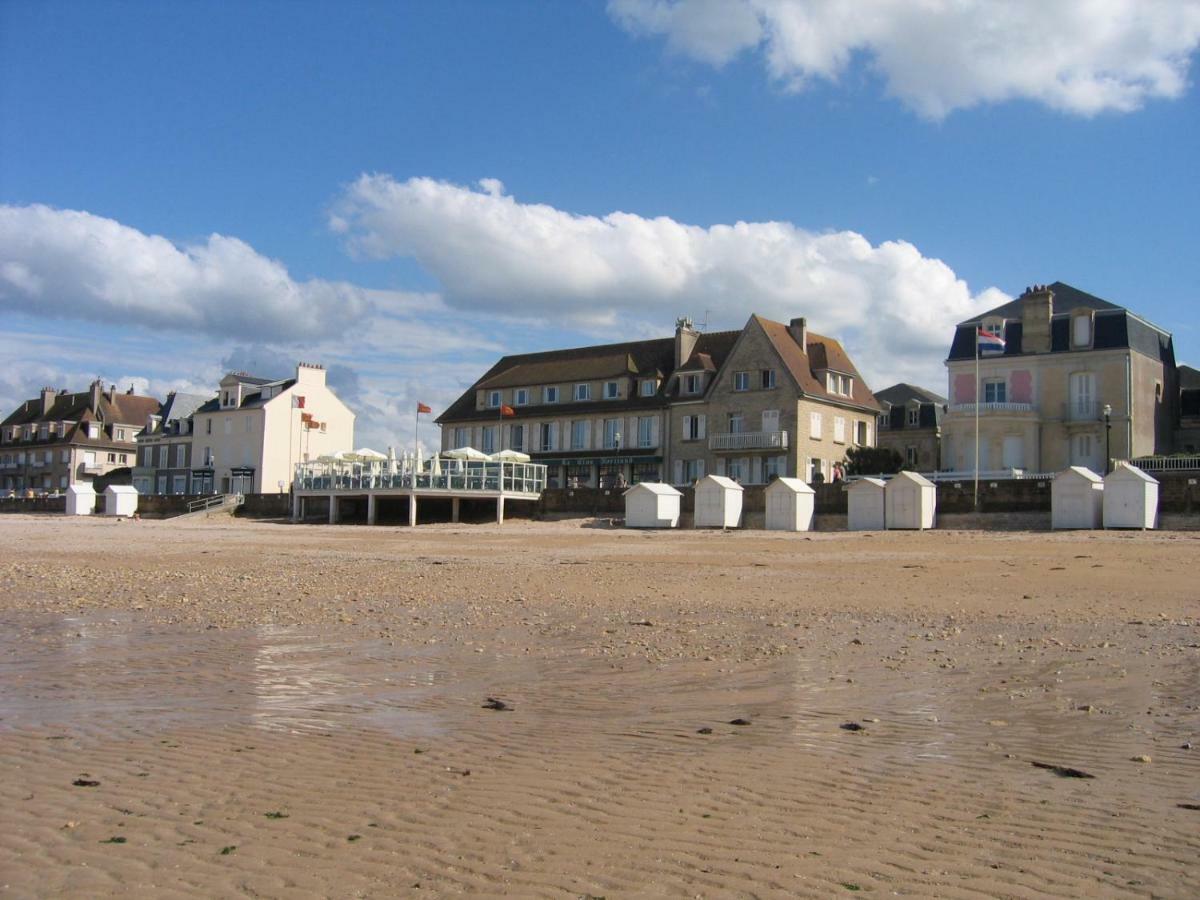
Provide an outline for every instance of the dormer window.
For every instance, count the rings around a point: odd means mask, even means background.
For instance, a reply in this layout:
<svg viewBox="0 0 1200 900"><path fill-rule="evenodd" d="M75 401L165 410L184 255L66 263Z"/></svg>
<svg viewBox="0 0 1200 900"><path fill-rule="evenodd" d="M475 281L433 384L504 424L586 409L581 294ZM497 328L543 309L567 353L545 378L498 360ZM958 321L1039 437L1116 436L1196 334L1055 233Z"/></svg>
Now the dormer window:
<svg viewBox="0 0 1200 900"><path fill-rule="evenodd" d="M529 389L521 388L514 391L514 404L520 406L528 405L529 401Z"/></svg>
<svg viewBox="0 0 1200 900"><path fill-rule="evenodd" d="M1092 317L1090 313L1085 312L1074 314L1071 319L1071 343L1073 348L1088 348L1092 346Z"/></svg>
<svg viewBox="0 0 1200 900"><path fill-rule="evenodd" d="M576 384L574 387L573 399L576 401L586 401L591 399L591 385L586 383L584 384Z"/></svg>
<svg viewBox="0 0 1200 900"><path fill-rule="evenodd" d="M547 386L543 388L543 402L548 404L559 402L559 388L556 386Z"/></svg>
<svg viewBox="0 0 1200 900"><path fill-rule="evenodd" d="M826 388L829 393L842 396L852 396L852 380L850 376L840 374L833 372L826 372Z"/></svg>
<svg viewBox="0 0 1200 900"><path fill-rule="evenodd" d="M501 391L489 391L487 394L487 408L498 408L501 404Z"/></svg>
<svg viewBox="0 0 1200 900"><path fill-rule="evenodd" d="M618 382L614 381L605 382L604 389L604 399L609 400L619 399L619 387Z"/></svg>
<svg viewBox="0 0 1200 900"><path fill-rule="evenodd" d="M918 406L913 406L908 408L907 413L907 425L911 427L919 426L920 420L920 410Z"/></svg>
<svg viewBox="0 0 1200 900"><path fill-rule="evenodd" d="M684 377L684 394L697 394L701 393L703 381L703 376L700 374L689 374Z"/></svg>
<svg viewBox="0 0 1200 900"><path fill-rule="evenodd" d="M100 427L98 423L90 422L87 426L87 434L90 439L98 439L100 436Z"/></svg>

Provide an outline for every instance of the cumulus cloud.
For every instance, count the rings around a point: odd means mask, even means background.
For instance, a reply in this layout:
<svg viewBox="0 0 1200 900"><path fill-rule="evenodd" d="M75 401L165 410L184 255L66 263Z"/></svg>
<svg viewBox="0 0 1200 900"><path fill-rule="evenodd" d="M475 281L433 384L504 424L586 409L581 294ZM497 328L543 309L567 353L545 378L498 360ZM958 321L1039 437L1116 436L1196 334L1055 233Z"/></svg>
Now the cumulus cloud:
<svg viewBox="0 0 1200 900"><path fill-rule="evenodd" d="M617 211L603 217L576 215L547 205L523 203L495 189L495 180L475 189L422 177L400 182L383 175L364 176L348 187L336 205L337 223L355 252L377 258L412 257L441 281L446 305L481 314L547 318L554 322L607 334L664 334L679 313L709 311L713 324L739 328L752 311L780 320L806 315L815 330L842 337L879 378L917 377L934 388L945 380L940 368L956 323L1008 298L996 290L975 294L944 262L923 256L910 242L890 241L876 245L852 231L815 233L786 222L737 223L704 227Z"/></svg>
<svg viewBox="0 0 1200 900"><path fill-rule="evenodd" d="M135 324L151 327L203 332L218 336L267 336L281 340L302 340L340 332L369 314L373 303L371 293L351 284L319 280L295 281L281 262L264 257L238 238L214 234L201 243L178 246L162 236L149 235L113 220L81 211L54 209L43 205L21 206L0 206L0 308L42 316Z"/></svg>
<svg viewBox="0 0 1200 900"><path fill-rule="evenodd" d="M1106 111L1129 112L1153 98L1178 98L1186 88L1190 58L1200 43L1200 0L941 0L609 0L609 14L621 27L638 36L664 36L670 50L719 67L748 49L760 49L770 76L787 89L800 90L813 80L837 81L861 55L885 81L888 92L927 118L940 119L955 109L1022 98L1058 110L1086 116Z"/></svg>

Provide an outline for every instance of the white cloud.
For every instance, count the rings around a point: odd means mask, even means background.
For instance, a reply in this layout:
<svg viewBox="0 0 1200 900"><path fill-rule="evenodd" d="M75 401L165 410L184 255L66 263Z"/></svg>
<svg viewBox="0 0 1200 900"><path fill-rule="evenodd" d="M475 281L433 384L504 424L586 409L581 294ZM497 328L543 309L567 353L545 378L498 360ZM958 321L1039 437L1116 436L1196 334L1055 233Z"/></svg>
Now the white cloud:
<svg viewBox="0 0 1200 900"><path fill-rule="evenodd" d="M890 241L875 246L855 232L811 233L786 222L739 223L703 227L616 211L604 217L575 215L543 204L527 204L489 189L478 190L426 178L398 182L387 176L363 176L347 189L334 208L341 230L355 252L378 258L411 256L441 281L445 304L468 312L477 322L496 315L538 318L607 335L666 334L677 314L709 312L713 327L740 327L752 311L783 321L803 314L815 330L842 338L876 386L901 377L937 388L946 380L941 367L956 323L1008 298L994 289L977 295L942 261L925 257L910 242Z"/></svg>
<svg viewBox="0 0 1200 900"><path fill-rule="evenodd" d="M1151 98L1178 98L1186 88L1190 57L1200 45L1200 1L1188 0L918 0L609 0L609 13L618 24L634 35L665 37L670 50L719 67L746 50L760 48L770 76L788 89L799 90L812 80L837 81L862 54L886 82L888 92L927 118L939 119L956 109L1015 99L1028 99L1062 111L1082 115L1136 110Z"/></svg>
<svg viewBox="0 0 1200 900"><path fill-rule="evenodd" d="M180 247L160 235L148 235L113 220L81 211L55 209L41 205L21 207L0 205L0 308L37 315L206 333L218 336L266 337L270 339L297 340L339 333L370 314L374 300L370 292L354 285L320 280L295 281L281 262L264 257L240 239L213 234L204 242Z"/></svg>

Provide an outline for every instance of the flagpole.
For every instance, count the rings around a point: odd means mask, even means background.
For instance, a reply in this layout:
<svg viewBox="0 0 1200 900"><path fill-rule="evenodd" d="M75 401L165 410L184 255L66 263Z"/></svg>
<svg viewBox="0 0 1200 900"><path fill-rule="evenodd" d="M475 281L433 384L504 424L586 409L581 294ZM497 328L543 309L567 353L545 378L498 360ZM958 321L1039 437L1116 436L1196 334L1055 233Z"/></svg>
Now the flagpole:
<svg viewBox="0 0 1200 900"><path fill-rule="evenodd" d="M977 326L975 345L975 376L976 380L975 385L976 390L975 409L974 469L974 495L973 508L978 512L979 466L980 455L979 446L979 417L981 400L979 330Z"/></svg>
<svg viewBox="0 0 1200 900"><path fill-rule="evenodd" d="M417 455L419 444L419 427L420 403L418 402L415 413L414 442L413 470L415 475L415 462Z"/></svg>

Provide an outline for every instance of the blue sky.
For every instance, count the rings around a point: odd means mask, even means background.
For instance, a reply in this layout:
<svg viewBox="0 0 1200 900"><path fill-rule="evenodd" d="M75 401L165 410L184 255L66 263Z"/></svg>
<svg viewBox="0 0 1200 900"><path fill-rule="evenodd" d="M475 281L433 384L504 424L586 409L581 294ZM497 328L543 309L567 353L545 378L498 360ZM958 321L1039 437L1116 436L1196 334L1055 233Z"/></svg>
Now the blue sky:
<svg viewBox="0 0 1200 900"><path fill-rule="evenodd" d="M1200 13L1197 2L1013 3L1000 23L982 0L917 14L893 0L840 4L624 0L564 3L81 3L0 1L0 341L9 360L0 387L5 411L45 383L76 389L96 375L151 390L211 390L226 366L284 374L297 359L323 359L360 415L360 443L406 443L416 400L443 406L501 353L668 333L681 313L718 328L739 327L751 313L808 316L814 327L842 338L875 388L903 378L942 391L950 325L1035 283L1061 280L1131 308L1175 334L1178 359L1200 363L1194 296L1200 273L1193 221L1200 206L1200 109L1194 84Z"/></svg>

